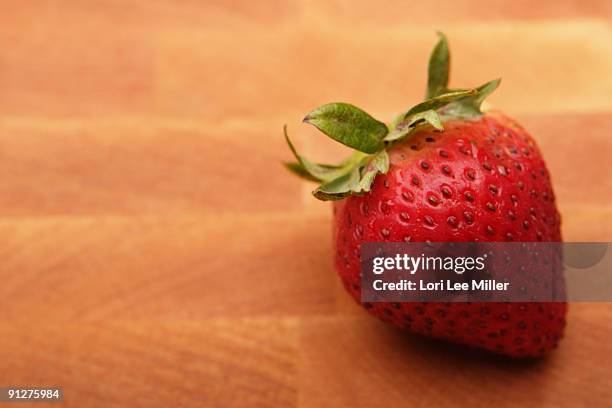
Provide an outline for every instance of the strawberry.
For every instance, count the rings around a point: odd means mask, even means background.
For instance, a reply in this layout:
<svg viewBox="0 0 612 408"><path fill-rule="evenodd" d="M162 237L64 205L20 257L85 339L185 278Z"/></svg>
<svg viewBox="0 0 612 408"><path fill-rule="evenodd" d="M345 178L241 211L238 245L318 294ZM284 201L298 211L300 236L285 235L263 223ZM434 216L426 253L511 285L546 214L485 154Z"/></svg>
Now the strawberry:
<svg viewBox="0 0 612 408"><path fill-rule="evenodd" d="M360 247L363 242L561 242L560 220L548 171L534 140L517 122L499 112L482 112L483 99L498 87L500 80L491 81L477 88L453 90L448 88L449 54L446 37L442 34L430 57L426 99L386 125L355 106L343 103L334 103L321 106L307 115L304 120L332 138L357 151L337 165L316 164L297 153L285 130L285 138L297 161L285 165L300 177L321 183L312 194L320 200L333 200L334 222L335 266L347 291L361 304ZM514 357L536 357L554 348L563 334L567 305L563 302L485 302L463 303L417 302L374 302L362 304L372 314L395 325L423 335L463 344Z"/></svg>

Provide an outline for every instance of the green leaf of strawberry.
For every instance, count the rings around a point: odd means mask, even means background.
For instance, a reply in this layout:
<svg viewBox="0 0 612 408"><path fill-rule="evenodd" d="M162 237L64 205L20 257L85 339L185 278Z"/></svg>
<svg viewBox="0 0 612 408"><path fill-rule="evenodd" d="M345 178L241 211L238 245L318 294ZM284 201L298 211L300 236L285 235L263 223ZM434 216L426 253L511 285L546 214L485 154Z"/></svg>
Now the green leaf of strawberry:
<svg viewBox="0 0 612 408"><path fill-rule="evenodd" d="M467 119L477 117L482 114L481 105L486 97L492 93L497 88L501 82L501 79L495 79L477 88L473 95L464 97L450 103L441 110L441 113L445 116L451 118L462 118Z"/></svg>
<svg viewBox="0 0 612 408"><path fill-rule="evenodd" d="M405 120L397 124L394 130L392 131L385 137L384 141L388 143L400 140L406 137L418 127L418 125L425 124L431 125L434 128L439 131L444 129L440 118L438 114L435 110L425 110L427 111L420 112L410 116Z"/></svg>
<svg viewBox="0 0 612 408"><path fill-rule="evenodd" d="M344 103L330 103L322 106L312 111L305 117L303 121L313 125L333 139L347 146L365 153L376 153L382 146L382 140L388 132L387 126L383 123L377 120L362 110L352 105Z"/></svg>
<svg viewBox="0 0 612 408"><path fill-rule="evenodd" d="M348 166L352 167L352 159L339 165L317 164L310 161L298 153L289 138L287 131L287 127L285 124L284 131L285 140L297 161L297 163L285 163L288 169L298 175L306 179L313 181L327 182L336 179L349 171Z"/></svg>
<svg viewBox="0 0 612 408"><path fill-rule="evenodd" d="M332 200L340 200L359 190L360 180L359 168L353 168L347 173L329 182L320 185L312 194L317 198L325 201Z"/></svg>
<svg viewBox="0 0 612 408"><path fill-rule="evenodd" d="M345 173L334 179L319 186L313 193L314 196L322 200L340 200L352 194L357 194L370 191L371 185L378 174L385 174L389 168L389 158L386 150L382 150L374 155L363 157L353 165L349 165L345 167Z"/></svg>
<svg viewBox="0 0 612 408"><path fill-rule="evenodd" d="M440 38L433 50L430 57L428 68L428 81L426 95L426 99L431 99L446 92L449 80L450 60L449 50L446 36L442 33L438 33Z"/></svg>
<svg viewBox="0 0 612 408"><path fill-rule="evenodd" d="M406 112L404 119L409 118L414 115L429 110L435 110L443 107L448 104L466 99L468 97L478 95L478 89L469 89L467 90L454 90L446 92L426 100L416 105Z"/></svg>
<svg viewBox="0 0 612 408"><path fill-rule="evenodd" d="M387 152L384 150L382 150L373 156L366 167L362 176L360 181L359 188L356 192L366 192L370 191L371 185L378 174L384 174L388 172L389 166L389 158Z"/></svg>

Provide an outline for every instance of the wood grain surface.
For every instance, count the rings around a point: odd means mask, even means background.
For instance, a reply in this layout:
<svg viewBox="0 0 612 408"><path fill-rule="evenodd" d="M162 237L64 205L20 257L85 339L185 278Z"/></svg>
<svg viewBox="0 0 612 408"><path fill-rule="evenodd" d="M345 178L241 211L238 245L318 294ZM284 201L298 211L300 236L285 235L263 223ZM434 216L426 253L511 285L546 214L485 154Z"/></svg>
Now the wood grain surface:
<svg viewBox="0 0 612 408"><path fill-rule="evenodd" d="M425 63L437 29L446 31L452 43L454 84L475 85L500 75L504 81L490 103L519 119L535 136L549 165L563 218L563 235L568 241L612 241L612 2L606 1L449 0L369 2L349 0L229 1L113 0L3 1L0 23L0 385L58 385L64 388L66 407L327 407L538 406L553 407L612 406L612 304L571 304L567 333L558 350L538 363L513 362L405 334L369 317L343 292L331 264L330 207L311 198L309 185L293 179L279 164L289 157L280 132L285 122L303 151L324 160L342 151L299 122L305 112L322 103L341 99L363 107L384 119L421 99L425 81Z"/></svg>

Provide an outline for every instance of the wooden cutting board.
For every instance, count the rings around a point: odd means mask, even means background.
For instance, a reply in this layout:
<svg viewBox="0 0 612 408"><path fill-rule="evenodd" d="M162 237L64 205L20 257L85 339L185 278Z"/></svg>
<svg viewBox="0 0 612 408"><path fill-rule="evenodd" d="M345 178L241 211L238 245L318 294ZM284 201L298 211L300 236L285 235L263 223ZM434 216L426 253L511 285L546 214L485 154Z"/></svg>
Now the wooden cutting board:
<svg viewBox="0 0 612 408"><path fill-rule="evenodd" d="M62 385L68 407L248 407L497 406L612 406L612 304L572 304L566 337L557 351L538 363L511 362L408 335L367 316L341 289L331 264L330 207L310 198L309 187L284 172L279 162L289 157L280 134L285 122L302 150L323 160L341 152L299 121L306 112L325 101L351 101L383 119L418 101L423 91L427 55L439 28L451 38L454 84L473 85L501 76L504 82L490 103L519 119L535 136L548 162L563 218L563 234L567 241L612 241L612 7L610 1L546 2L499 0L491 2L438 0L418 5L404 2L310 1L219 1L209 2L48 0L34 3L11 1L0 16L0 385Z"/></svg>

